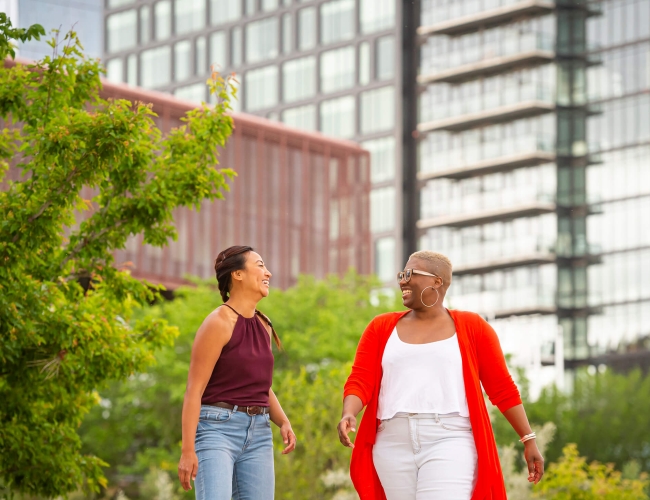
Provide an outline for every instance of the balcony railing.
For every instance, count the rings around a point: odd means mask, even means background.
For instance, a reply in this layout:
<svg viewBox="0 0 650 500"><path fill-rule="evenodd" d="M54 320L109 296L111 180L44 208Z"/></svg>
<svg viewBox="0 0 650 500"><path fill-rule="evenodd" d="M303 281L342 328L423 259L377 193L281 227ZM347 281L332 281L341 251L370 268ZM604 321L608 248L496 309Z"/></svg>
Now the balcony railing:
<svg viewBox="0 0 650 500"><path fill-rule="evenodd" d="M422 26L418 29L418 33L424 36L432 34L446 34L453 35L472 30L482 25L504 23L523 15L538 15L550 12L555 8L555 2L540 0L456 0L446 3L432 1L426 2L421 14Z"/></svg>
<svg viewBox="0 0 650 500"><path fill-rule="evenodd" d="M530 84L510 89L503 89L497 92L488 92L463 99L455 99L448 102L429 103L423 98L421 108L421 122L417 129L421 132L437 130L463 130L486 123L511 120L538 115L555 110L555 91L550 85L534 85Z"/></svg>
<svg viewBox="0 0 650 500"><path fill-rule="evenodd" d="M554 251L555 245L553 235L528 235L512 239L486 241L476 244L441 250L448 255L454 264L454 275L470 274L527 265L552 262L556 260Z"/></svg>
<svg viewBox="0 0 650 500"><path fill-rule="evenodd" d="M547 203L553 203L555 199L555 192L549 190L543 191L543 188L533 184L527 185L509 186L509 189L484 192L471 195L453 196L441 199L432 189L424 188L421 192L421 213L423 218L429 218L464 215L492 210L518 206L533 201Z"/></svg>
<svg viewBox="0 0 650 500"><path fill-rule="evenodd" d="M536 101L553 104L555 100L555 92L552 85L543 85L527 84L478 94L456 99L451 99L445 102L429 103L425 93L423 97L421 107L421 122L426 122L457 118L465 115L469 115L530 101Z"/></svg>
<svg viewBox="0 0 650 500"><path fill-rule="evenodd" d="M534 166L555 160L555 137L540 135L528 135L471 145L456 149L436 152L428 152L426 143L420 143L420 168L419 179L424 180L436 178L452 178L459 179L492 172L503 171L526 166Z"/></svg>
<svg viewBox="0 0 650 500"><path fill-rule="evenodd" d="M491 222L510 220L521 217L530 217L548 213L552 213L556 211L556 205L552 200L552 196L540 197L536 200L515 204L503 204L500 208L498 204L484 209L477 208L473 211L463 211L456 213L431 217L424 217L417 222L417 226L420 230L424 230L434 227L464 227L485 224Z"/></svg>
<svg viewBox="0 0 650 500"><path fill-rule="evenodd" d="M555 302L555 292L551 287L535 286L529 286L493 291L484 291L459 295L453 294L453 286L450 290L450 295L448 301L449 305L454 308L474 311L491 317L500 318L519 315L536 314L551 314L556 311Z"/></svg>
<svg viewBox="0 0 650 500"><path fill-rule="evenodd" d="M432 82L458 82L476 77L480 75L492 74L527 64L537 64L554 59L554 36L547 33L524 33L520 35L505 37L492 43L480 44L473 50L465 49L447 53L441 53L436 47L424 45L422 49L422 60L421 75L418 79L420 83L424 84Z"/></svg>

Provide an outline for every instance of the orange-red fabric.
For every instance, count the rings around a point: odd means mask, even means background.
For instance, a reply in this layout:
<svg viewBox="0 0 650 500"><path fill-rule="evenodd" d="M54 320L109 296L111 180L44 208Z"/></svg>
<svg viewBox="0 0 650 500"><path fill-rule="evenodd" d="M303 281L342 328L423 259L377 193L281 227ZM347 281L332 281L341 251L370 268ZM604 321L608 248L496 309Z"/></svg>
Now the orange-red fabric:
<svg viewBox="0 0 650 500"><path fill-rule="evenodd" d="M521 403L519 392L508 371L497 335L488 323L475 313L450 310L450 314L455 324L462 359L465 390L478 457L478 477L472 500L506 500L506 492L492 428L481 388L481 383L491 402L503 412ZM372 451L379 422L376 417L382 374L381 362L386 344L399 319L410 311L381 314L373 319L364 332L358 346L351 374L345 384L344 396L357 395L366 407L357 435L351 461L350 472L352 480L361 500L387 500L373 463Z"/></svg>

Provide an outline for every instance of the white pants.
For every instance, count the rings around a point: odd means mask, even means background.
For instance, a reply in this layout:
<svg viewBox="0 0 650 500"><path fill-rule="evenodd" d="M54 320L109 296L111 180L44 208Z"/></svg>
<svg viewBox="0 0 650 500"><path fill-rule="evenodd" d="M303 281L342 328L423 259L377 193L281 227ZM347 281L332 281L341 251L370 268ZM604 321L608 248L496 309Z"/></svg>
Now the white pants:
<svg viewBox="0 0 650 500"><path fill-rule="evenodd" d="M373 461L388 500L470 500L476 481L477 453L469 419L456 414L439 415L435 414L418 414L398 413L393 419L381 421L373 450Z"/></svg>

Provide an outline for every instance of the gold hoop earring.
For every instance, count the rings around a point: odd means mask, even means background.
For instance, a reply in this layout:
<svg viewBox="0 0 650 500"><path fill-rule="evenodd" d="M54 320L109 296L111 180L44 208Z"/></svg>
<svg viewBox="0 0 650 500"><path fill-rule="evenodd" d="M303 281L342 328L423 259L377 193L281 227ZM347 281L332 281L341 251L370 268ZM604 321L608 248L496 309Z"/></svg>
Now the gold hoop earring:
<svg viewBox="0 0 650 500"><path fill-rule="evenodd" d="M432 286L428 286L424 288L421 293L421 303L427 308L435 306L439 300L439 293L437 289ZM428 305L423 302L423 294L426 289L429 289L427 288L432 288L437 294L437 298L435 302L431 305Z"/></svg>

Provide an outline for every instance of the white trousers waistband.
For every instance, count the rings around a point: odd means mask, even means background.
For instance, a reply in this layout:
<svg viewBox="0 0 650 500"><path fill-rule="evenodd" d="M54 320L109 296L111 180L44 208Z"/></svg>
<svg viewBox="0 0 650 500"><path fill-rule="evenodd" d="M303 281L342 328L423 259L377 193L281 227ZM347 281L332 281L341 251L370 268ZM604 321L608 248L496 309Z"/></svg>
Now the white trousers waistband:
<svg viewBox="0 0 650 500"><path fill-rule="evenodd" d="M392 419L381 421L373 450L373 461L388 500L470 500L476 482L477 454L469 418L451 414L419 414L399 413Z"/></svg>

